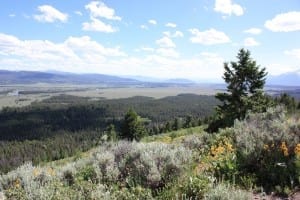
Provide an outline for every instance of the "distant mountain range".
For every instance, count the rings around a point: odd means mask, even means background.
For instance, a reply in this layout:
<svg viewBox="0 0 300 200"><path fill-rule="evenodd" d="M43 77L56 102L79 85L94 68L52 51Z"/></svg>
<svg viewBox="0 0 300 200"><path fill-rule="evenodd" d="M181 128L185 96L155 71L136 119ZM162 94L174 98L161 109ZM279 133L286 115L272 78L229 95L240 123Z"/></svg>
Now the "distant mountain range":
<svg viewBox="0 0 300 200"><path fill-rule="evenodd" d="M170 79L166 80L149 77L137 76L130 76L122 77L109 75L99 74L78 74L65 72L55 71L44 72L30 71L16 71L0 70L0 84L22 84L45 83L58 83L65 84L63 83L76 84L99 84L122 85L131 85L148 83L167 84L185 84L193 84L197 83L191 80L181 78L175 79ZM295 86L300 86L300 70L294 72L282 74L278 76L267 76L267 85Z"/></svg>
<svg viewBox="0 0 300 200"><path fill-rule="evenodd" d="M133 84L139 82L138 80L132 79L100 74L79 74L59 72L47 72L25 71L14 71L0 70L0 84L19 84L42 83L62 83L85 84L112 84L116 83L129 84Z"/></svg>
<svg viewBox="0 0 300 200"><path fill-rule="evenodd" d="M268 76L267 80L267 84L270 85L278 85L295 86L300 86L300 70L297 71L288 73L286 73L276 76Z"/></svg>

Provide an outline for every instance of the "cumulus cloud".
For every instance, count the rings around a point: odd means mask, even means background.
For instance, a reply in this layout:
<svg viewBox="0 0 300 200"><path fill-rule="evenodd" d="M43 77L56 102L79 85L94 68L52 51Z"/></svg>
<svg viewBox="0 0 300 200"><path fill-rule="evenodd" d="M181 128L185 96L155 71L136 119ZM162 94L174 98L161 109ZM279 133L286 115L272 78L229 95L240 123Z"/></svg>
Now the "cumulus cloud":
<svg viewBox="0 0 300 200"><path fill-rule="evenodd" d="M287 55L293 56L299 59L300 59L300 49L294 49L285 51L283 52Z"/></svg>
<svg viewBox="0 0 300 200"><path fill-rule="evenodd" d="M286 12L288 13L284 13L276 15L274 18L265 22L265 27L274 32L283 32L300 31L300 12Z"/></svg>
<svg viewBox="0 0 300 200"><path fill-rule="evenodd" d="M233 4L231 0L216 0L214 9L215 11L229 16L233 15L240 16L244 14L244 10L243 9L240 5L234 3Z"/></svg>
<svg viewBox="0 0 300 200"><path fill-rule="evenodd" d="M165 36L173 38L184 37L184 34L180 31L176 31L172 34L170 31L166 31L162 33L165 35Z"/></svg>
<svg viewBox="0 0 300 200"><path fill-rule="evenodd" d="M149 22L149 23L153 25L156 25L157 23L157 21L153 19L147 21Z"/></svg>
<svg viewBox="0 0 300 200"><path fill-rule="evenodd" d="M293 72L300 69L297 68L297 67L286 64L273 63L266 65L266 69L268 72L268 74L276 76L276 75L285 74L283 73Z"/></svg>
<svg viewBox="0 0 300 200"><path fill-rule="evenodd" d="M263 31L261 29L257 28L251 28L244 31L246 33L257 35L261 33Z"/></svg>
<svg viewBox="0 0 300 200"><path fill-rule="evenodd" d="M156 44L160 46L161 47L171 48L175 48L176 46L174 42L168 37L164 36L163 38L156 40Z"/></svg>
<svg viewBox="0 0 300 200"><path fill-rule="evenodd" d="M35 15L33 16L35 20L40 21L38 22L43 22L52 23L56 21L65 22L67 22L68 18L68 15L64 13L61 12L55 8L49 5L41 5L43 6L39 6L38 9L41 14Z"/></svg>
<svg viewBox="0 0 300 200"><path fill-rule="evenodd" d="M248 47L251 46L258 46L261 44L254 39L255 38L249 37L245 39L244 42L244 46Z"/></svg>
<svg viewBox="0 0 300 200"><path fill-rule="evenodd" d="M105 63L107 57L126 57L127 55L118 48L120 47L108 48L86 36L80 37L70 37L61 43L56 43L46 40L22 40L14 36L0 33L0 56L1 54L4 62L0 61L0 65L9 61L11 69L17 69L15 68L26 70L48 70L46 69L73 71L86 72L86 70L91 69L95 70L99 63ZM17 67L13 65L17 63Z"/></svg>
<svg viewBox="0 0 300 200"><path fill-rule="evenodd" d="M89 22L84 22L82 25L82 29L86 31L95 31L108 33L112 33L117 31L117 29L108 24L106 24L100 20L95 18L91 18L91 21Z"/></svg>
<svg viewBox="0 0 300 200"><path fill-rule="evenodd" d="M114 27L113 27L109 24L105 23L102 19L111 20L115 20L120 21L122 17L120 17L115 14L115 10L106 6L103 2L99 1L93 1L88 4L84 7L90 12L90 22L84 22L82 25L82 30L87 31L95 31L99 32L112 33L118 31L118 29Z"/></svg>
<svg viewBox="0 0 300 200"><path fill-rule="evenodd" d="M197 29L194 28L189 30L193 36L190 39L192 43L197 43L206 45L210 45L226 43L230 42L230 39L224 32L218 31L214 29L213 28L202 32Z"/></svg>
<svg viewBox="0 0 300 200"><path fill-rule="evenodd" d="M97 73L121 75L141 75L145 74L159 78L173 78L184 77L196 80L203 79L210 79L221 78L223 71L223 59L219 56L215 54L204 54L187 58L181 58L178 52L171 48L165 47L158 47L157 49L149 48L144 48L146 54L138 57L128 55L118 47L106 47L88 36L76 37L67 37L64 41L57 43L46 40L23 40L14 36L0 33L0 65L5 67L5 69L16 70L61 70L82 73Z"/></svg>
<svg viewBox="0 0 300 200"><path fill-rule="evenodd" d="M169 23L171 22L168 23L164 26L172 28L176 28L178 26L174 23Z"/></svg>
<svg viewBox="0 0 300 200"><path fill-rule="evenodd" d="M91 16L95 18L95 17L99 17L104 18L110 20L121 20L121 17L120 17L115 14L115 10L112 8L107 7L103 2L99 1L93 1L91 2L85 6L86 9L90 11Z"/></svg>

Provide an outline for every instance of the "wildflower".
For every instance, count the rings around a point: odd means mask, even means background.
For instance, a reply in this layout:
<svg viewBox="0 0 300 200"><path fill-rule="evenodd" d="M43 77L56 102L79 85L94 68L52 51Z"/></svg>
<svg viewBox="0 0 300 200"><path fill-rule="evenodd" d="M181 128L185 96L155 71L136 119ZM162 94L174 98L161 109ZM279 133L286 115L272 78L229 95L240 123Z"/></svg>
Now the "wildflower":
<svg viewBox="0 0 300 200"><path fill-rule="evenodd" d="M300 144L298 143L294 149L294 152L296 156L300 156Z"/></svg>
<svg viewBox="0 0 300 200"><path fill-rule="evenodd" d="M280 148L282 151L284 155L284 156L288 156L289 155L288 150L288 149L285 142L282 142Z"/></svg>
<svg viewBox="0 0 300 200"><path fill-rule="evenodd" d="M55 174L55 170L54 172L53 168L47 168L47 172L50 176L54 176Z"/></svg>
<svg viewBox="0 0 300 200"><path fill-rule="evenodd" d="M228 143L226 143L226 147L229 152L232 152L234 150L232 146L232 144Z"/></svg>
<svg viewBox="0 0 300 200"><path fill-rule="evenodd" d="M17 188L19 188L21 183L20 179L16 179L14 183L14 186Z"/></svg>
<svg viewBox="0 0 300 200"><path fill-rule="evenodd" d="M264 144L263 148L265 149L263 150L269 150L269 145L268 144Z"/></svg>
<svg viewBox="0 0 300 200"><path fill-rule="evenodd" d="M223 146L218 146L218 148L216 150L218 154L220 154L224 153L225 149Z"/></svg>
<svg viewBox="0 0 300 200"><path fill-rule="evenodd" d="M41 173L39 171L36 167L33 171L33 175L36 177Z"/></svg>

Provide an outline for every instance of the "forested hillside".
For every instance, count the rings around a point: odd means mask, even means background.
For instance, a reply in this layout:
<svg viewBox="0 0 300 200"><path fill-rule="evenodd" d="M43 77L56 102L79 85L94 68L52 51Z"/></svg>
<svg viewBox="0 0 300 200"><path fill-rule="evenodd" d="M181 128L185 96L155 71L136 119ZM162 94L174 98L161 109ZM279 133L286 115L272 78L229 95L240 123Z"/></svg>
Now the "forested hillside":
<svg viewBox="0 0 300 200"><path fill-rule="evenodd" d="M118 135L119 134L125 113L131 108L135 110L144 120L146 134L157 134L163 132L177 129L183 126L187 117L190 121L191 125L196 126L213 113L214 108L218 102L213 96L205 96L188 94L172 97L168 97L160 99L155 99L147 97L135 97L123 99L92 101L87 98L63 95L54 97L26 107L16 108L5 108L0 113L0 171L4 172L18 166L26 161L32 161L36 163L43 161L57 160L74 154L79 151L84 151L98 144L102 136L106 133L109 126L113 125ZM172 126L175 121L182 123L176 127Z"/></svg>

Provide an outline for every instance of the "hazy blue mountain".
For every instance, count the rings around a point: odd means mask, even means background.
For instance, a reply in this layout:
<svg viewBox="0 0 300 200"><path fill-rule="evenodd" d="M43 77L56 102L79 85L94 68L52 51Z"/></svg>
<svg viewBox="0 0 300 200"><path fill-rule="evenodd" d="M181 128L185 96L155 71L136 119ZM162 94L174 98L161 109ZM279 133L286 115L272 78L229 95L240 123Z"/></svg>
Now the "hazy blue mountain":
<svg viewBox="0 0 300 200"><path fill-rule="evenodd" d="M196 83L192 81L192 80L180 78L175 78L177 79L169 79L164 81L164 82L171 83L188 84Z"/></svg>
<svg viewBox="0 0 300 200"><path fill-rule="evenodd" d="M138 81L133 79L125 78L114 76L99 74L76 74L72 73L54 72L47 72L25 71L14 71L0 70L0 84L17 84L40 83L64 83L87 84L110 83L137 83Z"/></svg>
<svg viewBox="0 0 300 200"><path fill-rule="evenodd" d="M129 76L123 76L121 77L137 80L143 82L148 82L152 83L151 82L155 83L159 83L164 82L164 79L154 78L155 77L141 76L133 76L127 75Z"/></svg>
<svg viewBox="0 0 300 200"><path fill-rule="evenodd" d="M300 70L296 70L298 71L283 74L276 76L268 76L267 80L267 84L270 85L283 85L296 86L300 86Z"/></svg>

